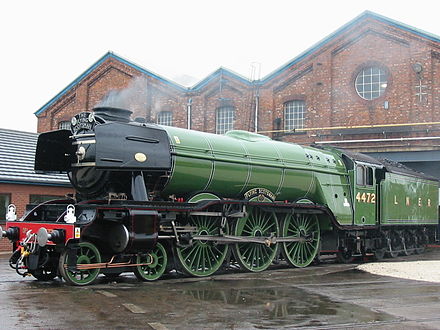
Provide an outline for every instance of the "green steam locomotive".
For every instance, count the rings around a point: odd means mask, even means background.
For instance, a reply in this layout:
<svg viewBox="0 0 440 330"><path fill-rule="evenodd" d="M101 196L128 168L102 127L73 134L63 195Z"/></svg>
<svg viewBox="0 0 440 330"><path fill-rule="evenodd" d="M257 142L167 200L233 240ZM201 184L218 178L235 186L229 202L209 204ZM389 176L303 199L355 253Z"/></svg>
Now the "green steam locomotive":
<svg viewBox="0 0 440 330"><path fill-rule="evenodd" d="M243 131L231 131L222 136L130 120L131 111L115 108L95 108L93 112L83 112L72 118L71 129L40 134L36 153L35 170L46 172L66 172L76 192L73 197L44 203L32 208L18 222L11 206L5 231L0 228L2 237L7 237L13 242L14 250L9 263L21 275L32 275L40 280L49 280L59 275L72 285L91 284L101 272L109 277L131 271L142 281L156 280L170 271L182 272L192 276L209 276L231 266L254 272L264 271L273 263L286 262L293 267L306 267L326 254L336 254L341 261L348 262L357 256L380 258L402 254L421 253L427 243L436 240L438 221L438 181L393 162L375 159L366 155L327 147L307 147L275 141L265 136Z"/></svg>

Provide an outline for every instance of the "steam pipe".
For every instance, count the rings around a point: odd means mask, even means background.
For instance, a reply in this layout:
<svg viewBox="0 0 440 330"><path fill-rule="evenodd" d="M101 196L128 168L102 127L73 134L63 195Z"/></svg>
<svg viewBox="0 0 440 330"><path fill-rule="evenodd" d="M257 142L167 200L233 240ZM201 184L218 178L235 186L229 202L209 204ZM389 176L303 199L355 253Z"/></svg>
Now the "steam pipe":
<svg viewBox="0 0 440 330"><path fill-rule="evenodd" d="M188 99L187 108L187 128L190 129L191 129L191 118L192 98L190 98Z"/></svg>
<svg viewBox="0 0 440 330"><path fill-rule="evenodd" d="M400 141L408 141L429 140L436 140L440 139L440 137L415 137L413 138L400 138L380 139L375 139L355 140L347 140L327 141L316 141L313 143L318 144L331 144L350 143L354 143L375 142L379 142Z"/></svg>
<svg viewBox="0 0 440 330"><path fill-rule="evenodd" d="M346 129L369 128L373 128L396 127L419 126L436 125L440 125L440 122L420 122L418 123L413 123L391 124L368 125L348 126L342 126L326 127L304 128L295 129L295 132L320 131L325 130L335 130ZM291 132L294 130L269 130L265 131L260 131L260 133L276 133Z"/></svg>

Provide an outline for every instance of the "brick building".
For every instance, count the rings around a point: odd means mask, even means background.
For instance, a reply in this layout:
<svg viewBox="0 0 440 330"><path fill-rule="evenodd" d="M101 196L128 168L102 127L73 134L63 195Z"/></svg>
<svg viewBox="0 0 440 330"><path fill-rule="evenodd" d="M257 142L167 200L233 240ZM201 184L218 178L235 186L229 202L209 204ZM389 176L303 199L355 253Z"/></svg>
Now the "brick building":
<svg viewBox="0 0 440 330"><path fill-rule="evenodd" d="M220 68L191 88L181 86L112 53L106 54L37 112L39 132L55 129L66 124L75 113L88 110L103 102L108 105L128 107L137 115L159 123L215 133L222 133L230 129L257 131L277 139L305 144L332 144L336 146L369 153L401 162L439 178L440 144L440 37L436 36L374 13L366 11L289 62L260 80L249 80L224 68ZM121 92L108 95L111 90Z"/></svg>
<svg viewBox="0 0 440 330"><path fill-rule="evenodd" d="M4 129L0 129L0 226L4 227L6 214L8 205L12 203L16 205L17 211L17 216L20 217L24 215L27 204L33 204L60 197L73 192L68 179L66 175L48 175L35 173L33 169L34 161L34 155L38 134ZM11 247L11 243L7 238L0 240L0 251L10 251Z"/></svg>

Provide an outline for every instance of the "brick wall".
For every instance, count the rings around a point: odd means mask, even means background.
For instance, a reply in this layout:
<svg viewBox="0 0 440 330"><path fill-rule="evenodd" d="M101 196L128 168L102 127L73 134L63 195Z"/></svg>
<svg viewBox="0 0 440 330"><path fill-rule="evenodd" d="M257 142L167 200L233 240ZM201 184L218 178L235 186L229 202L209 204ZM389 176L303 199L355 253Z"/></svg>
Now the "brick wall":
<svg viewBox="0 0 440 330"><path fill-rule="evenodd" d="M17 217L19 218L23 216L26 208L26 206L29 202L30 195L44 195L63 196L74 191L72 188L59 187L43 186L31 185L9 184L0 183L0 194L8 194L12 197L10 203L15 204L17 208ZM7 239L2 239L0 242L0 252L5 251L10 251L11 247L10 241ZM5 229L4 223L4 219L0 219L0 225Z"/></svg>
<svg viewBox="0 0 440 330"><path fill-rule="evenodd" d="M276 74L266 77L259 88L259 131L282 140L308 144L315 142L348 139L366 139L414 137L438 135L439 125L403 128L400 132L361 133L348 135L347 131L339 132L322 128L401 124L440 121L440 43L430 40L380 20L366 17L329 40L300 60L282 68ZM144 83L142 88L130 98L134 101L129 107L136 115L155 121L158 111L171 111L173 115L173 126L187 127L186 108L189 98L192 98L192 129L215 133L216 109L225 103L233 106L236 112L235 129L253 130L256 85L222 69L192 89L183 90L153 75L110 57L40 115L38 121L39 132L55 129L60 121L69 119L76 113L91 109L111 90L121 90L130 86L141 77ZM360 70L369 66L378 66L388 73L388 84L382 97L369 101L362 99L355 90L355 79ZM302 100L306 103L305 134L280 134L271 132L282 127L284 103L292 100ZM380 148L397 151L430 148L429 143L410 142L406 143L380 142L370 145L370 151ZM420 102L415 87L419 82L420 77L426 94ZM415 63L422 63L423 71L418 77L412 68ZM368 151L364 144L351 144L346 147ZM281 119L280 127L274 124Z"/></svg>
<svg viewBox="0 0 440 330"><path fill-rule="evenodd" d="M6 238L4 238L0 240L0 253L3 252L7 252L11 251L12 247L12 245L8 239ZM5 223L4 221L0 221L0 225L3 229L3 231L5 227Z"/></svg>

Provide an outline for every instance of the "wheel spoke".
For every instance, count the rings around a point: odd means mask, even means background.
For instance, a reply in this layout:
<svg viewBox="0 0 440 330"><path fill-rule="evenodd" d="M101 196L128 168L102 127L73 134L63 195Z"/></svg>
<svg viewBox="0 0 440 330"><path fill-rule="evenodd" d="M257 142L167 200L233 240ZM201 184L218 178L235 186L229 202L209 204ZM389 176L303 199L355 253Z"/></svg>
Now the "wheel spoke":
<svg viewBox="0 0 440 330"><path fill-rule="evenodd" d="M145 263L148 261L152 262L150 265L136 266L134 273L136 277L140 280L145 281L151 281L159 279L164 273L166 269L168 259L166 250L161 243L157 243L155 248L150 252L150 255L153 260L150 260L146 257L142 255L138 255L136 259L137 264Z"/></svg>
<svg viewBox="0 0 440 330"><path fill-rule="evenodd" d="M96 279L100 272L100 268L96 268L88 270L75 270L75 271L67 269L66 267L69 263L69 255L67 250L60 256L59 268L58 268L61 275L66 281L69 285L86 285L92 283ZM90 264L97 263L101 262L101 258L100 254L98 250L92 243L86 242L81 242L78 247L76 257L75 255L76 260L75 264Z"/></svg>
<svg viewBox="0 0 440 330"><path fill-rule="evenodd" d="M190 245L185 247L176 247L177 262L182 270L190 275L199 277L212 275L214 273L220 268L227 254L228 249L228 245L218 245L214 242L210 241L201 241L197 240ZM219 235L220 233L221 218L215 218L204 216L191 216L188 220L188 225L196 227L197 233L199 235L208 235L212 236ZM225 234L229 233L229 229L227 225L222 229Z"/></svg>
<svg viewBox="0 0 440 330"><path fill-rule="evenodd" d="M236 243L234 246L234 253L237 261L241 267L250 271L257 272L264 270L271 265L278 251L278 245L274 244L268 247L260 243L253 243L246 242L242 243ZM250 209L247 217L238 220L235 227L235 236L260 237L269 237L273 232L277 237L279 234L278 223L276 217L273 213L265 212L256 207Z"/></svg>
<svg viewBox="0 0 440 330"><path fill-rule="evenodd" d="M285 242L282 244L283 248L283 254L290 265L297 267L306 267L312 262L319 252L320 236L319 222L316 216L304 214L295 214L293 215L286 215L284 219L283 232L282 231L283 237L302 237L306 239L306 241L300 242Z"/></svg>

